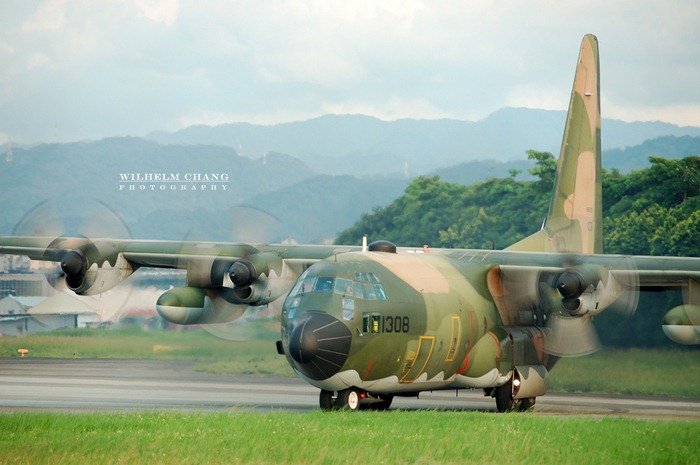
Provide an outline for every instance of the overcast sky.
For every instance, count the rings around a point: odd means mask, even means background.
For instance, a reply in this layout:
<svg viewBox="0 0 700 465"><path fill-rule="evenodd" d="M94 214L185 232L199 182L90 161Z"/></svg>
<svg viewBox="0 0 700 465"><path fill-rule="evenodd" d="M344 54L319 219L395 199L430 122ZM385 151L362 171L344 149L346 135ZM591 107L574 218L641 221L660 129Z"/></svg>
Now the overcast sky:
<svg viewBox="0 0 700 465"><path fill-rule="evenodd" d="M194 124L216 124L241 121L266 124L306 119L328 113L360 113L390 120L402 118L451 118L475 121L506 105L563 110L568 101L581 36L589 31L598 35L601 53L603 117L627 120L657 120L700 127L700 1L449 1L427 0L337 1L113 0L0 0L0 143L9 139L21 143L91 139L116 135L143 135L157 129L174 130Z"/></svg>

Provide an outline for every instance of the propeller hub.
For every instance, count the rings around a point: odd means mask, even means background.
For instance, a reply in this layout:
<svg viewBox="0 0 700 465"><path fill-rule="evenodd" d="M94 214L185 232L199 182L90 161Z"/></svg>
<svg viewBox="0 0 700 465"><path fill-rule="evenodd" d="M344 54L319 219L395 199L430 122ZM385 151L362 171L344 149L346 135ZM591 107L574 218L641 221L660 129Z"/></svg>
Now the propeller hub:
<svg viewBox="0 0 700 465"><path fill-rule="evenodd" d="M251 264L241 261L235 261L229 269L229 277L236 288L244 288L250 286L256 278L255 271Z"/></svg>
<svg viewBox="0 0 700 465"><path fill-rule="evenodd" d="M87 261L83 253L77 250L71 250L64 254L61 260L60 265L63 272L70 277L78 277L83 275L87 268Z"/></svg>
<svg viewBox="0 0 700 465"><path fill-rule="evenodd" d="M578 298L586 289L589 285L581 274L575 271L564 271L559 277L556 282L556 287L562 297L566 300L578 300Z"/></svg>

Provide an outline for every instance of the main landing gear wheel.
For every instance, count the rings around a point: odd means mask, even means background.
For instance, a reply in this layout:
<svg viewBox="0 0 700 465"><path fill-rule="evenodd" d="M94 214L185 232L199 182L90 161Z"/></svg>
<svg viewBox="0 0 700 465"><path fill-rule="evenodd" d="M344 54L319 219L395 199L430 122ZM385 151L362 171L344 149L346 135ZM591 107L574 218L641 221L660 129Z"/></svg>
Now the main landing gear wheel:
<svg viewBox="0 0 700 465"><path fill-rule="evenodd" d="M530 410L535 404L537 398L531 397L533 398L515 399L513 397L513 390L512 379L505 384L494 389L494 395L498 412L508 412L515 411L522 412Z"/></svg>
<svg viewBox="0 0 700 465"><path fill-rule="evenodd" d="M369 410L382 411L389 409L392 403L393 399L393 395L384 395L379 398L382 400L368 404L367 407Z"/></svg>

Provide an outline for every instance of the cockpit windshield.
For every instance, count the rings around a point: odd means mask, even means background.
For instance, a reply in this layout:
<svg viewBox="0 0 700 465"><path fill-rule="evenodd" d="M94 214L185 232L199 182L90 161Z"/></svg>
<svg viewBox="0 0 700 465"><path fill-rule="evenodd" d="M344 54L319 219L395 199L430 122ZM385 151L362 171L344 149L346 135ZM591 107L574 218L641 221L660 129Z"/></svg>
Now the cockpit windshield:
<svg viewBox="0 0 700 465"><path fill-rule="evenodd" d="M300 278L289 294L289 299L309 293L329 294L333 293L357 299L376 300L388 300L386 292L378 277L373 273L358 273L354 273L354 279L345 278L321 277L312 276Z"/></svg>

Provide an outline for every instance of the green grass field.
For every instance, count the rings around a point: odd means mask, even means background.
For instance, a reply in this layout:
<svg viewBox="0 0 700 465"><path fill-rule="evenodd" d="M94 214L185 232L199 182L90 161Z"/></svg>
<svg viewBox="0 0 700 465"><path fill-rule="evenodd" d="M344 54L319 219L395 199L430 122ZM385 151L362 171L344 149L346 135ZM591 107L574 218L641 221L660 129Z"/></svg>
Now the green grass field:
<svg viewBox="0 0 700 465"><path fill-rule="evenodd" d="M58 331L15 338L0 338L0 357L17 356L17 348L30 349L29 357L72 358L154 359L195 361L195 370L215 373L292 375L292 371L284 358L276 353L273 341L278 337L276 321L263 320L240 326L238 335L228 334L233 337L248 337L247 342L221 339L203 330L190 330L181 332L128 330L80 330ZM700 397L700 350L650 350L640 349L622 350L604 349L593 355L561 360L551 373L551 391L588 392L695 397Z"/></svg>
<svg viewBox="0 0 700 465"><path fill-rule="evenodd" d="M188 464L192 463L223 464L349 463L358 461L375 464L489 463L496 464L529 461L540 464L654 463L695 464L700 450L700 421L652 421L621 418L591 418L439 411L341 412L279 412L265 413L236 410L226 413L161 413L93 414L15 413L0 415L0 464ZM17 357L17 348L28 347L31 357L195 360L195 369L223 373L292 374L283 357L276 355L273 342L277 335L273 322L253 323L244 333L252 334L250 341L223 340L199 329L179 333L135 330L72 330L0 340L0 357ZM562 360L552 373L552 390L604 392L700 397L700 351L637 350L605 350L587 357Z"/></svg>
<svg viewBox="0 0 700 465"><path fill-rule="evenodd" d="M73 465L90 464L274 464L301 463L312 464L357 463L384 464L482 463L486 464L533 463L544 465L633 463L664 464L695 464L700 450L700 422L647 421L616 418L590 419L567 417L540 417L518 414L503 415L457 412L325 412L315 411L310 413L208 413L75 414L0 414L0 463L7 465L64 463Z"/></svg>

